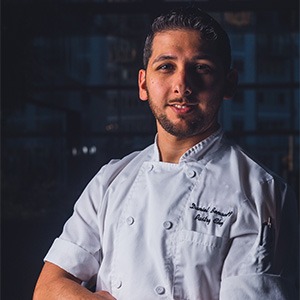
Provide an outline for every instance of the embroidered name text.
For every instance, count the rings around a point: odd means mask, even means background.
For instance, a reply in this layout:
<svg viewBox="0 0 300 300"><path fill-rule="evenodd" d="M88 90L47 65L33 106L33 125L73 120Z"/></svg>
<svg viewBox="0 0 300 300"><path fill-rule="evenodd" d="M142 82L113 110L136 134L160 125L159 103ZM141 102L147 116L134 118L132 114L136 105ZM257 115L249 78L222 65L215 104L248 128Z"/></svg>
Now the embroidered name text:
<svg viewBox="0 0 300 300"><path fill-rule="evenodd" d="M200 221L204 222L208 225L210 224L211 220L212 219L210 219L206 216L202 216L199 214L197 214L194 219Z"/></svg>
<svg viewBox="0 0 300 300"><path fill-rule="evenodd" d="M211 213L213 213L223 217L228 217L232 215L233 213L233 211L229 211L226 213L219 211L214 207L210 212Z"/></svg>

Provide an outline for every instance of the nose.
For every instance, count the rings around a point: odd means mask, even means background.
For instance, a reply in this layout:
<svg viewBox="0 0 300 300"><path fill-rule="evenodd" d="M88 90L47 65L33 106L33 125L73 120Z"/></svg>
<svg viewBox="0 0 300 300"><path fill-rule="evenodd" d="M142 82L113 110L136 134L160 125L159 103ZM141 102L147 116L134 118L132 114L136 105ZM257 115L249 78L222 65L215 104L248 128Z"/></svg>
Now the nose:
<svg viewBox="0 0 300 300"><path fill-rule="evenodd" d="M184 97L188 96L192 94L192 86L191 79L187 71L188 70L178 70L175 75L174 82L173 90L175 94L179 97Z"/></svg>

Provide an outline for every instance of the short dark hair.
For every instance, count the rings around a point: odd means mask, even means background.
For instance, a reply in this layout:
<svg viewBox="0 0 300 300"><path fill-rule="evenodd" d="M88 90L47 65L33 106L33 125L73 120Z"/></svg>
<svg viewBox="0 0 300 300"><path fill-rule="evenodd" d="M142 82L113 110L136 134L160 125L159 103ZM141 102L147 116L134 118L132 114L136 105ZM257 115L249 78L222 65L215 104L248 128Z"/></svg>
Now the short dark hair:
<svg viewBox="0 0 300 300"><path fill-rule="evenodd" d="M231 48L228 35L218 22L209 15L197 7L190 6L185 8L178 8L171 11L158 17L153 21L150 33L148 35L145 42L143 56L143 61L144 67L146 70L149 59L152 53L152 46L154 37L156 33L169 30L184 29L191 29L199 31L201 38L216 42L217 53L218 53L224 66L225 70L229 70L231 65Z"/></svg>

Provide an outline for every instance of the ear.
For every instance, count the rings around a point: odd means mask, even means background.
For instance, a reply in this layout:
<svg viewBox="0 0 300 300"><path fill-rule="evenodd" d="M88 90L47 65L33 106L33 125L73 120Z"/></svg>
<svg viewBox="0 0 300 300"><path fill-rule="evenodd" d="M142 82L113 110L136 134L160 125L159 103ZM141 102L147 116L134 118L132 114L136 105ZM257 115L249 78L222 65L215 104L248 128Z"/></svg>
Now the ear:
<svg viewBox="0 0 300 300"><path fill-rule="evenodd" d="M238 81L238 73L236 69L230 69L226 76L224 90L224 94L223 98L226 100L230 99L234 96L237 89Z"/></svg>
<svg viewBox="0 0 300 300"><path fill-rule="evenodd" d="M148 99L148 95L146 85L146 71L144 69L140 69L142 70L139 70L138 77L139 95L140 99L143 101L147 101Z"/></svg>

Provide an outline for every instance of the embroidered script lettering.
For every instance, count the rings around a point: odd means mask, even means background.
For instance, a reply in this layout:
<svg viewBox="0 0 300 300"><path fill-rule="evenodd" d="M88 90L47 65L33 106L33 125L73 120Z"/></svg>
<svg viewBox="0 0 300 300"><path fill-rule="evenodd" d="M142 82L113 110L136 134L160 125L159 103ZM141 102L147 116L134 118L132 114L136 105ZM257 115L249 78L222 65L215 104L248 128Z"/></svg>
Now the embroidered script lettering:
<svg viewBox="0 0 300 300"><path fill-rule="evenodd" d="M194 219L200 221L204 222L208 225L210 224L211 220L212 219L210 219L206 216L202 216L199 214L198 213Z"/></svg>
<svg viewBox="0 0 300 300"><path fill-rule="evenodd" d="M233 215L233 211L232 210L226 211L225 212L220 210L215 207L214 206L211 210L209 206L198 206L194 203L193 202L189 208L198 211L198 212L194 218L194 220L200 221L205 223L207 225L211 224L211 220L210 215L215 216L212 219L212 223L221 227L222 227L227 218Z"/></svg>
<svg viewBox="0 0 300 300"><path fill-rule="evenodd" d="M222 219L223 218L215 218L213 221L213 223L220 226L221 228L224 222Z"/></svg>
<svg viewBox="0 0 300 300"><path fill-rule="evenodd" d="M233 211L230 211L226 213L219 211L214 207L210 212L211 213L213 213L223 217L228 217L232 215L233 213Z"/></svg>
<svg viewBox="0 0 300 300"><path fill-rule="evenodd" d="M204 212L209 212L210 207L198 207L195 203L191 203L193 204L189 207L192 209L198 210Z"/></svg>

